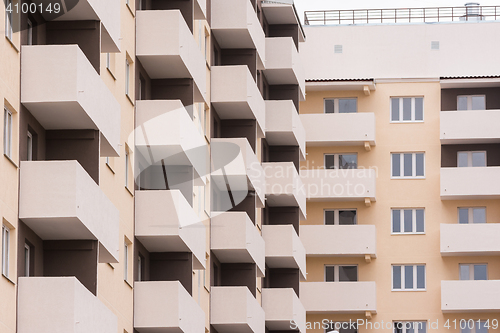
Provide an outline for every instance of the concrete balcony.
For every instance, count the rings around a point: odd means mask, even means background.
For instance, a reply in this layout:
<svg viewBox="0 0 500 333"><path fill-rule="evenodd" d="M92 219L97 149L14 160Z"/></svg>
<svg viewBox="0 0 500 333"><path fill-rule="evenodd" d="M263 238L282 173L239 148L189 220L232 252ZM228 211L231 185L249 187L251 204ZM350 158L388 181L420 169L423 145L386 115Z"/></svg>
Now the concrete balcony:
<svg viewBox="0 0 500 333"><path fill-rule="evenodd" d="M500 134L497 126L500 122L500 110L476 110L472 111L444 111L440 113L440 138L442 144L479 144L496 143L500 142Z"/></svg>
<svg viewBox="0 0 500 333"><path fill-rule="evenodd" d="M481 199L500 199L500 167L463 167L461 168L441 168L440 188L441 198L443 200Z"/></svg>
<svg viewBox="0 0 500 333"><path fill-rule="evenodd" d="M441 281L441 308L444 313L448 313L452 312L459 313L472 313L479 312L483 313L490 312L500 312L500 280L472 280L460 281Z"/></svg>
<svg viewBox="0 0 500 333"><path fill-rule="evenodd" d="M206 246L206 228L194 210L187 201L182 193L178 190L160 191L135 191L135 235L146 248L150 252L193 252L193 269L204 269L206 264L205 254Z"/></svg>
<svg viewBox="0 0 500 333"><path fill-rule="evenodd" d="M195 100L200 102L207 101L207 92L206 63L205 58L198 46L188 26L179 10L145 10L147 11L136 11L136 37L137 43L136 50L136 54L144 68L152 79L167 79L192 78L195 84L196 88Z"/></svg>
<svg viewBox="0 0 500 333"><path fill-rule="evenodd" d="M118 320L111 310L107 307L74 277L19 277L18 282L18 294L17 333L52 333L57 332L74 333L85 332L106 333L118 331Z"/></svg>
<svg viewBox="0 0 500 333"><path fill-rule="evenodd" d="M301 114L300 117L306 132L306 144L312 146L364 146L368 149L372 146L376 144L375 137L375 113L349 113L327 114L322 113L320 114Z"/></svg>
<svg viewBox="0 0 500 333"><path fill-rule="evenodd" d="M300 238L305 248L307 256L326 257L336 256L339 257L365 257L376 258L376 227L373 225L300 225Z"/></svg>
<svg viewBox="0 0 500 333"><path fill-rule="evenodd" d="M305 100L305 74L299 56L297 48L292 37L272 37L270 38L266 38L266 69L264 73L270 85L299 85L300 100Z"/></svg>
<svg viewBox="0 0 500 333"><path fill-rule="evenodd" d="M291 323L295 323L298 328L298 332L302 333L306 333L306 313L305 309L294 290L291 288L264 288L262 291L262 307L264 310L266 318L266 327L271 331L290 331Z"/></svg>
<svg viewBox="0 0 500 333"><path fill-rule="evenodd" d="M271 1L262 2L261 6L265 17L266 17L267 23L271 25L297 25L299 29L299 42L305 42L305 36L302 27L302 25L297 15L293 0L280 0L279 2Z"/></svg>
<svg viewBox="0 0 500 333"><path fill-rule="evenodd" d="M118 262L119 254L119 211L107 197L100 188L77 161L22 161L20 170L19 218L25 223L43 240L97 240L99 244L99 262L104 263Z"/></svg>
<svg viewBox="0 0 500 333"><path fill-rule="evenodd" d="M500 223L482 223L478 224L441 224L440 229L440 249L442 256L457 256L472 255L477 256L496 255L500 255L500 245L498 241L500 238Z"/></svg>
<svg viewBox="0 0 500 333"><path fill-rule="evenodd" d="M264 135L266 117L265 102L247 66L213 66L211 69L211 101L221 119L255 119L260 136ZM240 2L240 0L229 0L231 2Z"/></svg>
<svg viewBox="0 0 500 333"><path fill-rule="evenodd" d="M278 146L299 146L300 156L301 160L305 160L306 148L306 135L304 126L303 126L293 101L289 100L276 100L272 101L265 101L266 105L266 139L269 145Z"/></svg>
<svg viewBox="0 0 500 333"><path fill-rule="evenodd" d="M236 332L255 333L265 333L265 313L259 303L251 293L247 287L211 287L211 309L210 314L211 318L210 323L219 333L232 333Z"/></svg>
<svg viewBox="0 0 500 333"><path fill-rule="evenodd" d="M202 178L208 173L208 153L206 140L196 127L188 112L185 108L180 100L142 100L136 102L136 118L135 143L137 151L152 165L161 161L167 166L193 166L195 172Z"/></svg>
<svg viewBox="0 0 500 333"><path fill-rule="evenodd" d="M300 282L300 299L308 314L311 313L329 313L333 314L348 313L360 313L371 312L376 313L377 309L376 302L376 283L372 281L365 282Z"/></svg>
<svg viewBox="0 0 500 333"><path fill-rule="evenodd" d="M217 257L221 263L256 263L258 276L264 276L265 272L265 244L264 240L253 223L245 212L213 212L211 223L211 249Z"/></svg>
<svg viewBox="0 0 500 333"><path fill-rule="evenodd" d="M267 163L262 163L266 177L266 191L267 203L269 206L284 207L299 207L300 217L302 220L306 220L306 198L303 189L303 184L301 179L293 162L271 162Z"/></svg>
<svg viewBox="0 0 500 333"><path fill-rule="evenodd" d="M212 161L216 164L222 160L220 156L229 155L229 151L236 147L240 150L238 156L220 169L216 170L211 173L211 177L218 187L223 189L227 189L226 180L231 190L245 192L250 189L255 191L257 202L257 207L263 208L265 204L265 177L263 169L257 157L246 138L212 139L211 140L211 150L213 159L218 159L218 161Z"/></svg>
<svg viewBox="0 0 500 333"><path fill-rule="evenodd" d="M211 29L218 43L222 49L256 49L257 53L258 68L263 70L266 56L265 48L266 46L264 32L251 2L247 0L212 0L211 5Z"/></svg>
<svg viewBox="0 0 500 333"><path fill-rule="evenodd" d="M90 129L99 130L101 134L101 156L119 156L120 129L121 109L120 105L83 53L77 45L38 45L36 46L22 46L21 69L21 102L32 114L46 130L59 130Z"/></svg>
<svg viewBox="0 0 500 333"><path fill-rule="evenodd" d="M121 21L120 14L121 1L117 0L109 0L105 1L99 0L80 0L66 3L65 13L61 15L55 13L47 10L42 11L41 14L46 21L84 21L88 20L101 22L101 53L111 53L120 52L120 35L121 37L120 26ZM46 0L32 0L39 7L41 5L45 10L51 3L53 8L54 1ZM61 5L61 10L64 8Z"/></svg>
<svg viewBox="0 0 500 333"><path fill-rule="evenodd" d="M262 236L265 242L266 265L271 268L298 268L303 282L306 278L306 251L295 229L292 225L262 225Z"/></svg>
<svg viewBox="0 0 500 333"><path fill-rule="evenodd" d="M368 204L372 201L376 201L376 170L372 169L315 169L313 170L301 170L300 175L304 185L304 189L308 200L315 201L364 201Z"/></svg>
<svg viewBox="0 0 500 333"><path fill-rule="evenodd" d="M162 332L198 333L204 331L205 323L205 315L203 311L192 296L187 292L179 281L150 281L146 282L134 282L134 329L141 333Z"/></svg>

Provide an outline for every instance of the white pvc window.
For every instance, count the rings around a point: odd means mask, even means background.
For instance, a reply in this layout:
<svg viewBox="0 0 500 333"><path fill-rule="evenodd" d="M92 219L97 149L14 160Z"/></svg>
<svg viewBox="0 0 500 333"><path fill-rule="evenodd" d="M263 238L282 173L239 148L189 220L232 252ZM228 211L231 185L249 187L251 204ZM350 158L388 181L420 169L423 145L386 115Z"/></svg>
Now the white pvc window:
<svg viewBox="0 0 500 333"><path fill-rule="evenodd" d="M27 161L32 161L33 159L33 137L30 131L28 131L27 134Z"/></svg>
<svg viewBox="0 0 500 333"><path fill-rule="evenodd" d="M391 122L422 122L424 119L424 101L423 97L395 97L391 99Z"/></svg>
<svg viewBox="0 0 500 333"><path fill-rule="evenodd" d="M30 265L31 249L29 245L27 244L25 244L24 253L25 264L24 269L24 276L29 277L30 275Z"/></svg>
<svg viewBox="0 0 500 333"><path fill-rule="evenodd" d="M357 209L329 209L324 211L324 225L357 225Z"/></svg>
<svg viewBox="0 0 500 333"><path fill-rule="evenodd" d="M129 252L129 247L127 243L124 243L124 280L127 281L128 281L128 259L129 255L128 250Z"/></svg>
<svg viewBox="0 0 500 333"><path fill-rule="evenodd" d="M409 153L395 153L391 154L391 162L392 178L425 178L425 153Z"/></svg>
<svg viewBox="0 0 500 333"><path fill-rule="evenodd" d="M6 37L10 40L12 40L13 30L13 14L15 9L14 9L13 5L12 0L6 0L5 5L6 3L5 22L5 33Z"/></svg>
<svg viewBox="0 0 500 333"><path fill-rule="evenodd" d="M125 81L125 91L126 95L129 95L130 89L130 64L128 59L126 59L126 64Z"/></svg>
<svg viewBox="0 0 500 333"><path fill-rule="evenodd" d="M468 110L486 110L486 96L484 95L461 95L457 96L457 110L461 111Z"/></svg>
<svg viewBox="0 0 500 333"><path fill-rule="evenodd" d="M324 113L357 113L357 98L328 98L324 100Z"/></svg>
<svg viewBox="0 0 500 333"><path fill-rule="evenodd" d="M425 213L424 209L391 209L392 227L392 234L421 234L425 233Z"/></svg>
<svg viewBox="0 0 500 333"><path fill-rule="evenodd" d="M357 265L325 265L325 282L354 282L358 281L358 269Z"/></svg>
<svg viewBox="0 0 500 333"><path fill-rule="evenodd" d="M494 319L492 320L490 325L490 320L472 320L474 319L467 320L464 319L460 320L460 333L488 333L489 328L493 328L491 329L495 330L498 328L498 320Z"/></svg>
<svg viewBox="0 0 500 333"><path fill-rule="evenodd" d="M3 225L2 226L2 274L7 277L9 276L9 262L10 254L9 256L10 246L10 230L7 226Z"/></svg>
<svg viewBox="0 0 500 333"><path fill-rule="evenodd" d="M6 108L4 108L4 154L9 157L11 157L12 149L12 112Z"/></svg>
<svg viewBox="0 0 500 333"><path fill-rule="evenodd" d="M427 322L425 321L397 321L393 322L393 332L396 333L426 333L427 326Z"/></svg>
<svg viewBox="0 0 500 333"><path fill-rule="evenodd" d="M426 286L426 278L425 265L392 265L392 290L396 291L400 290L409 291L425 290Z"/></svg>
<svg viewBox="0 0 500 333"><path fill-rule="evenodd" d="M488 280L488 273L487 264L459 264L459 276L460 280Z"/></svg>
<svg viewBox="0 0 500 333"><path fill-rule="evenodd" d="M461 207L459 208L458 209L458 222L459 224L480 223L486 223L486 207Z"/></svg>
<svg viewBox="0 0 500 333"><path fill-rule="evenodd" d="M331 321L326 324L324 324L324 332L327 333L335 332L342 333L358 333L358 326L356 321L344 322L335 322Z"/></svg>
<svg viewBox="0 0 500 333"><path fill-rule="evenodd" d="M325 169L358 169L358 161L356 153L342 153L340 154L324 154L324 161Z"/></svg>
<svg viewBox="0 0 500 333"><path fill-rule="evenodd" d="M129 179L129 172L130 156L128 151L126 151L125 154L125 187L129 188L128 187Z"/></svg>
<svg viewBox="0 0 500 333"><path fill-rule="evenodd" d="M487 165L487 155L486 151L461 151L457 153L457 166L460 167L486 167Z"/></svg>
<svg viewBox="0 0 500 333"><path fill-rule="evenodd" d="M32 23L30 19L27 19L27 45L33 45L33 27Z"/></svg>

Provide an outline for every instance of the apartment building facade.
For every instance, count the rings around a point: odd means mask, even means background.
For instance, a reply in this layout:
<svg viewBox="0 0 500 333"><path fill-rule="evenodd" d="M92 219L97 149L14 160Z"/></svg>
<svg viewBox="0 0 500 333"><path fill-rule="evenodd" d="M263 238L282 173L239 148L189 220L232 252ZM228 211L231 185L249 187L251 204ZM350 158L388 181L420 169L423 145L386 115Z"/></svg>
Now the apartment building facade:
<svg viewBox="0 0 500 333"><path fill-rule="evenodd" d="M498 125L500 86L500 69L497 59L500 28L499 17L473 16L464 8L455 8L455 17L441 7L441 21L437 23L438 13L426 12L432 22L423 22L423 12L418 10L354 11L307 13L305 31L308 39L301 49L301 58L305 66L307 99L300 106L300 117L306 131L307 158L299 171L307 193L307 220L301 220L300 235L307 254L307 281L300 284L300 298L307 312L308 332L327 332L335 328L341 332L494 332L498 330L498 284L500 276L497 247L499 203L498 148L500 129ZM359 326L340 325L359 320ZM324 320L336 324L324 328ZM473 7L486 13L489 8Z"/></svg>
<svg viewBox="0 0 500 333"><path fill-rule="evenodd" d="M298 114L299 103L305 99L305 81L298 47L306 38L292 1L228 0L88 0L59 2L6 0L1 14L6 33L0 48L0 94L4 102L3 133L3 158L1 162L2 274L0 285L0 332L259 332L305 331L305 309L299 299L300 282L306 279L306 253L299 237L299 221L306 218L306 197L300 190L299 164L305 159L305 132Z"/></svg>

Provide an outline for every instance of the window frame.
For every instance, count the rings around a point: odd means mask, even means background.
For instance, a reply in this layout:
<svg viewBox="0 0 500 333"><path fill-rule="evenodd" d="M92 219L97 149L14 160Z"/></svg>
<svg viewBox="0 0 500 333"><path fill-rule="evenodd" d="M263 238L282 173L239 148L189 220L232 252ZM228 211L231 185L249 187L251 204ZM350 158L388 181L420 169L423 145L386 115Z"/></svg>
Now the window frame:
<svg viewBox="0 0 500 333"><path fill-rule="evenodd" d="M324 328L324 332L327 333L334 331L341 333L345 331L343 330L351 330L350 325L353 324L356 326L355 331L355 332L359 332L359 326L358 326L356 321L329 321L328 324L328 328ZM348 324L348 328L345 328L343 327L346 322ZM340 327L337 328L337 323L341 323Z"/></svg>
<svg viewBox="0 0 500 333"><path fill-rule="evenodd" d="M467 153L467 166L465 166L466 167L470 168L471 167L487 167L487 159L488 161L487 151L485 150L479 150L475 151L457 151L457 168L463 168L464 166L460 166L459 165L459 155L465 153ZM484 153L484 166L473 166L473 161L472 157L473 153Z"/></svg>
<svg viewBox="0 0 500 333"><path fill-rule="evenodd" d="M130 96L130 62L128 58L126 58L125 61L125 94L128 96Z"/></svg>
<svg viewBox="0 0 500 333"><path fill-rule="evenodd" d="M335 97L333 98L324 98L323 107L323 113L326 114L347 114L358 113L358 98L356 97ZM340 100L355 100L356 102L356 111L354 112L340 112ZM326 102L328 101L332 101L333 99L334 105L334 112L326 112L327 108L326 107Z"/></svg>
<svg viewBox="0 0 500 333"><path fill-rule="evenodd" d="M4 132L4 153L7 157L12 158L12 130L13 116L13 112L10 110L5 106L4 107L4 124L3 128Z"/></svg>
<svg viewBox="0 0 500 333"><path fill-rule="evenodd" d="M125 186L128 190L129 186L129 172L130 172L129 168L130 158L130 154L127 148L125 151Z"/></svg>
<svg viewBox="0 0 500 333"><path fill-rule="evenodd" d="M25 277L29 277L31 272L30 271L30 264L31 252L31 248L29 244L25 243L24 250L24 256L25 260L24 267L24 275Z"/></svg>
<svg viewBox="0 0 500 333"><path fill-rule="evenodd" d="M460 224L483 224L487 223L487 207L485 206L479 206L475 207L457 207L457 223ZM485 221L483 222L475 222L474 219L474 209L484 209ZM460 210L462 209L467 209L468 211L468 222L466 223L461 223L460 220Z"/></svg>
<svg viewBox="0 0 500 333"><path fill-rule="evenodd" d="M28 129L27 134L27 161L33 161L33 136L32 134Z"/></svg>
<svg viewBox="0 0 500 333"><path fill-rule="evenodd" d="M470 95L457 95L456 101L457 103L457 111L484 111L481 109L476 110L472 109L472 98L475 97L484 97L484 103L485 109L483 110L486 110L486 94L474 94ZM466 97L467 99L467 109L465 110L459 110L459 98L462 97Z"/></svg>
<svg viewBox="0 0 500 333"><path fill-rule="evenodd" d="M324 282L332 283L347 282L359 282L359 268L358 264L325 264L324 267ZM340 272L339 268L342 266L343 267L356 267L356 274L357 280L355 281L340 281ZM327 281L327 272L326 268L328 267L334 267L334 281Z"/></svg>
<svg viewBox="0 0 500 333"><path fill-rule="evenodd" d="M359 166L358 154L359 153L356 152L352 153L324 153L324 169L327 170L357 170ZM340 155L355 155L356 157L356 168L340 169ZM327 156L334 156L334 168L327 168Z"/></svg>
<svg viewBox="0 0 500 333"><path fill-rule="evenodd" d="M475 273L474 266L478 265L479 266L486 266L486 280L489 280L489 272L488 263L459 263L459 281L486 281L484 280L476 280L475 277ZM469 279L462 279L461 276L461 267L463 266L469 266Z"/></svg>
<svg viewBox="0 0 500 333"><path fill-rule="evenodd" d="M391 235L426 235L426 227L425 208L421 207L415 208L404 207L406 208L391 208ZM412 210L412 232L404 232L404 210ZM423 224L424 228L423 232L417 232L417 221L416 217L418 210L423 210L424 214ZM397 210L401 211L400 212L400 232L394 232L394 217L393 212Z"/></svg>
<svg viewBox="0 0 500 333"><path fill-rule="evenodd" d="M425 152L395 152L391 154L391 171L390 169L391 175L391 179L426 179L426 161ZM404 176L404 155L412 153L412 176ZM393 155L400 155L400 176L394 176L393 171ZM417 168L417 161L416 157L418 153L423 155L423 176L416 176Z"/></svg>
<svg viewBox="0 0 500 333"><path fill-rule="evenodd" d="M356 208L341 208L329 209L329 208L323 210L323 225L331 225L333 224L326 224L326 212L334 212L334 223L333 225L337 225L335 226L341 225L340 222L340 214L339 216L340 211L353 211L356 213L355 220L356 223L352 225L358 225L358 213Z"/></svg>
<svg viewBox="0 0 500 333"><path fill-rule="evenodd" d="M425 100L424 96L401 96L395 97L390 97L390 113L389 115L390 119L390 123L423 123L425 120ZM403 106L404 100L410 98L411 100L411 120L404 120L403 115L404 117L404 113ZM415 117L416 107L415 109L416 102L414 101L418 98L422 98L422 120L416 120ZM399 99L399 115L398 120L392 120L393 110L393 106L392 99Z"/></svg>
<svg viewBox="0 0 500 333"><path fill-rule="evenodd" d="M427 291L427 273L426 264L391 264L391 291L398 292L416 292ZM405 287L405 266L413 266L413 288L411 289ZM401 289L394 289L394 269L395 265L401 267ZM424 282L425 288L417 288L418 283L417 276L417 266L424 266Z"/></svg>
<svg viewBox="0 0 500 333"><path fill-rule="evenodd" d="M5 35L12 43L13 39L13 23L14 15L13 17L14 7L13 0L6 0L5 13ZM11 10L9 11L6 9L10 6Z"/></svg>
<svg viewBox="0 0 500 333"><path fill-rule="evenodd" d="M4 224L2 224L2 275L8 278L9 278L10 270L10 237L10 228Z"/></svg>
<svg viewBox="0 0 500 333"><path fill-rule="evenodd" d="M490 319L485 320L477 319L478 320L470 319L461 319L459 322L459 327L460 333L466 332L468 331L464 330L466 329L470 330L468 332L470 333L475 333L477 332L476 327L476 323L480 324L479 325L479 327L482 323L484 325L488 324L489 326L490 327L485 327L487 332L489 332L489 329L492 328L492 324L490 324ZM469 326L469 322L472 320L474 324L474 325L471 329ZM466 323L467 326L464 328L460 327L462 326L462 321Z"/></svg>
<svg viewBox="0 0 500 333"><path fill-rule="evenodd" d="M33 26L32 22L28 17L27 19L27 45L33 45Z"/></svg>
<svg viewBox="0 0 500 333"><path fill-rule="evenodd" d="M427 332L427 321L425 320L417 321L419 320L406 321L402 321L394 320L393 323L392 328L393 326L393 333L395 332L397 322L398 323L402 323L403 325L403 327L401 329L401 333L406 333L411 332L416 333L420 332L420 328L417 327L416 329L415 324L418 323L424 323L424 331ZM411 330L407 330L409 329L405 325L409 323L413 324L412 325Z"/></svg>
<svg viewBox="0 0 500 333"><path fill-rule="evenodd" d="M128 250L129 252L129 246L125 240L124 245L124 281L128 282L128 266L129 255Z"/></svg>

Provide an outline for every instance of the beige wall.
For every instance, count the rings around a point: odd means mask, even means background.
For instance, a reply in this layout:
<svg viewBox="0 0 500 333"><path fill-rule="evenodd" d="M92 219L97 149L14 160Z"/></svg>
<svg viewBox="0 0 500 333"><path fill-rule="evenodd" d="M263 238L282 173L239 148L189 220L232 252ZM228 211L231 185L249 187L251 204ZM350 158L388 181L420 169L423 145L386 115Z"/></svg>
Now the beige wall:
<svg viewBox="0 0 500 333"><path fill-rule="evenodd" d="M354 91L333 91L307 92L307 101L301 103L300 113L323 113L323 97L358 97L358 112L375 112L376 120L377 145L367 152L361 147L307 147L307 161L300 166L307 169L323 167L323 153L357 152L359 167L376 167L378 171L376 200L369 208L360 202L307 202L308 219L300 224L323 224L323 210L329 208L356 208L358 212L358 224L376 224L377 236L377 258L368 263L362 258L313 258L307 257L307 282L324 281L324 264L358 264L359 281L377 281L377 314L372 317L373 322L401 320L440 320L439 332L449 331L442 326L447 319L491 319L496 317L490 314L442 314L441 309L441 280L459 280L458 263L488 263L489 279L500 279L500 258L494 256L486 257L440 257L440 223L457 223L457 207L470 206L487 206L487 222L499 222L500 207L497 200L440 201L440 155L441 147L439 133L440 97L440 85L436 82L407 83L379 83L370 96ZM407 264L426 263L427 291L391 291L391 264ZM425 180L391 180L390 152L416 152L425 152ZM424 123L390 124L390 96L424 96ZM406 208L416 208L425 207L425 235L391 235L391 208ZM310 315L306 318L309 322L327 319L338 321L360 318L365 316L333 315ZM376 330L361 328L359 332L375 332ZM323 332L320 328L309 332ZM459 332L451 328L450 332Z"/></svg>

